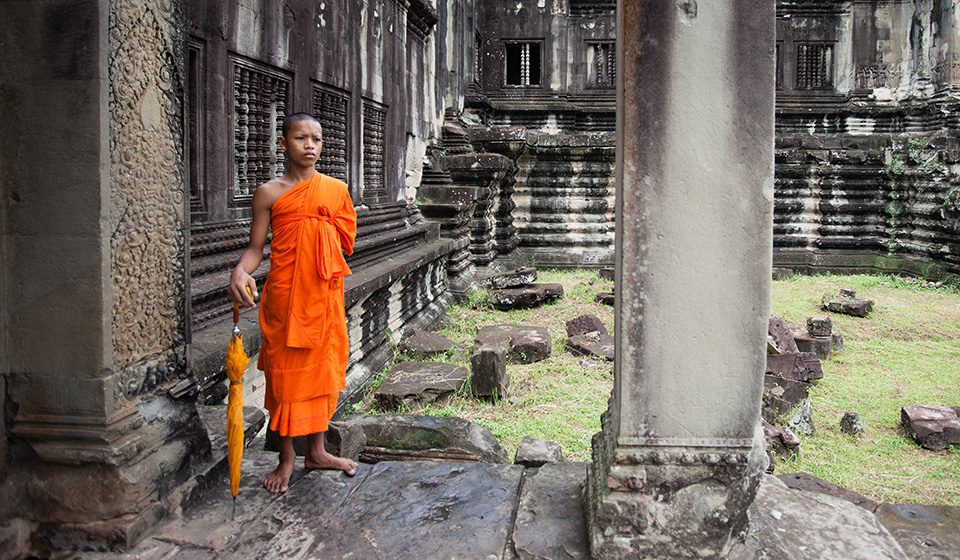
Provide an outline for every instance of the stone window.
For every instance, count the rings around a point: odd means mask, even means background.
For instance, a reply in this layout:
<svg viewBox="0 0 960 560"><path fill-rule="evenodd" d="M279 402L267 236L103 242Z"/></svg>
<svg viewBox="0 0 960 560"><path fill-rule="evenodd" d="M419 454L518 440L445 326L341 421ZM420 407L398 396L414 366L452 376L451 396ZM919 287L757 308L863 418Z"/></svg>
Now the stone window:
<svg viewBox="0 0 960 560"><path fill-rule="evenodd" d="M249 200L257 186L283 173L284 157L278 143L282 128L282 122L286 114L291 80L278 72L259 67L245 61L234 60L233 86L234 102L234 178L233 203L242 203Z"/></svg>
<svg viewBox="0 0 960 560"><path fill-rule="evenodd" d="M588 85L595 87L614 87L616 84L616 50L614 42L598 42L594 43L588 43L587 47L588 65Z"/></svg>
<svg viewBox="0 0 960 560"><path fill-rule="evenodd" d="M505 61L505 84L511 86L541 86L541 42L509 42L504 45Z"/></svg>
<svg viewBox="0 0 960 560"><path fill-rule="evenodd" d="M830 43L798 43L796 47L797 59L796 90L832 89L833 84L832 80L833 72L833 61L834 45Z"/></svg>
<svg viewBox="0 0 960 560"><path fill-rule="evenodd" d="M349 98L346 94L324 87L315 85L313 89L313 114L320 121L323 131L323 144L318 163L319 171L330 176L347 182L347 110Z"/></svg>
<svg viewBox="0 0 960 560"><path fill-rule="evenodd" d="M385 127L387 108L373 101L365 100L363 106L363 132L362 136L363 170L363 202L386 202L386 191L384 179Z"/></svg>
<svg viewBox="0 0 960 560"><path fill-rule="evenodd" d="M187 56L187 85L185 97L185 111L186 117L188 169L190 185L190 208L191 214L200 214L205 211L204 158L204 94L204 46L202 42L190 38L188 43Z"/></svg>

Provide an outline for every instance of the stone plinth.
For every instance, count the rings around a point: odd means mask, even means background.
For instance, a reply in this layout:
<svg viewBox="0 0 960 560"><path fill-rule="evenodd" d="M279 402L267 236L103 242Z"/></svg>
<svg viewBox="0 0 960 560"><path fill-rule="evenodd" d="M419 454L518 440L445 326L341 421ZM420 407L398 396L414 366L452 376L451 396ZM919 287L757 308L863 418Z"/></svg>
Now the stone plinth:
<svg viewBox="0 0 960 560"><path fill-rule="evenodd" d="M586 494L592 557L597 559L646 558L721 559L748 527L747 513L766 465L760 409L769 313L772 252L775 4L758 0L711 3L620 0L618 4L618 145L616 209L616 357L614 390L599 433L595 437Z"/></svg>

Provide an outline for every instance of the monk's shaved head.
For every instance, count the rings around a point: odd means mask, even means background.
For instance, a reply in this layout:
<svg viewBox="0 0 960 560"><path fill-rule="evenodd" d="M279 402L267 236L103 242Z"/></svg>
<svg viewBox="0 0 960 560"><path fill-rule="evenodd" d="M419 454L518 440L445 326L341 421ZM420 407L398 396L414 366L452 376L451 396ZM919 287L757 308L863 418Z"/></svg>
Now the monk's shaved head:
<svg viewBox="0 0 960 560"><path fill-rule="evenodd" d="M293 123L309 120L315 122L319 127L320 123L314 116L307 113L301 112L288 115L284 120L282 124L282 136L286 137L289 130Z"/></svg>

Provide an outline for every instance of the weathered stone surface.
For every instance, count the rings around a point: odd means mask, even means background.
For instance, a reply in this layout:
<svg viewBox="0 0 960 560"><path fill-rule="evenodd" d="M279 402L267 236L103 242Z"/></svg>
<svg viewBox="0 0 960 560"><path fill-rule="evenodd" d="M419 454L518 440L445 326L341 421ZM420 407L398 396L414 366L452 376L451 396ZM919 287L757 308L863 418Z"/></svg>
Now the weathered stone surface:
<svg viewBox="0 0 960 560"><path fill-rule="evenodd" d="M536 282L537 278L537 269L530 267L525 267L481 278L479 282L481 287L488 290L499 290L524 286Z"/></svg>
<svg viewBox="0 0 960 560"><path fill-rule="evenodd" d="M766 374L764 378L764 405L773 410L776 416L783 416L788 414L802 401L808 397L809 391L809 383L774 375Z"/></svg>
<svg viewBox="0 0 960 560"><path fill-rule="evenodd" d="M787 354L800 352L796 344L788 326L783 320L775 316L771 316L768 322L768 353L773 354Z"/></svg>
<svg viewBox="0 0 960 560"><path fill-rule="evenodd" d="M324 447L326 451L333 455L350 459L354 461L358 461L360 452L365 446L365 433L357 427L343 422L330 422L324 437ZM264 443L264 450L275 452L280 451L280 438L276 431L267 429ZM307 436L298 436L293 439L294 448L296 456L305 456L307 448Z"/></svg>
<svg viewBox="0 0 960 560"><path fill-rule="evenodd" d="M844 341L842 333L837 332L833 332L831 336L831 349L832 353L838 353L843 351L844 345Z"/></svg>
<svg viewBox="0 0 960 560"><path fill-rule="evenodd" d="M513 536L514 549L519 560L585 560L589 558L589 549L584 514L580 498L582 485L586 475L586 463L547 463L535 471L528 471L521 494Z"/></svg>
<svg viewBox="0 0 960 560"><path fill-rule="evenodd" d="M808 318L806 324L808 334L812 337L830 337L832 334L832 321L830 316L823 315L825 316L816 316Z"/></svg>
<svg viewBox="0 0 960 560"><path fill-rule="evenodd" d="M834 296L830 294L825 294L822 299L822 308L833 312L862 318L867 317L872 310L874 302L869 299L855 297L847 294L854 293L853 290L847 290L841 289L839 296Z"/></svg>
<svg viewBox="0 0 960 560"><path fill-rule="evenodd" d="M489 300L492 306L500 310L505 310L536 307L543 304L563 297L563 287L559 284L544 283L546 284L530 284L517 288L509 288L490 292Z"/></svg>
<svg viewBox="0 0 960 560"><path fill-rule="evenodd" d="M591 332L599 332L602 334L609 334L607 328L597 316L592 314L586 314L574 318L565 323L567 337L570 338Z"/></svg>
<svg viewBox="0 0 960 560"><path fill-rule="evenodd" d="M814 353L821 360L829 360L831 353L832 340L830 336L824 337L815 337L804 335L799 335L795 334L794 339L800 352L809 353Z"/></svg>
<svg viewBox="0 0 960 560"><path fill-rule="evenodd" d="M815 431L815 427L812 416L813 412L811 400L807 399L802 402L797 408L793 416L789 421L787 425L791 430L798 434L806 436L812 435Z"/></svg>
<svg viewBox="0 0 960 560"><path fill-rule="evenodd" d="M960 444L960 423L957 412L953 407L920 405L908 405L901 408L901 423L908 434L924 448L934 450L939 450L949 445Z"/></svg>
<svg viewBox="0 0 960 560"><path fill-rule="evenodd" d="M548 329L546 327L517 325L513 324L501 324L482 327L478 332L475 339L475 345L480 345L489 342L506 338L509 342L509 350L507 356L508 361L515 363L531 363L546 359L551 355L552 345Z"/></svg>
<svg viewBox="0 0 960 560"><path fill-rule="evenodd" d="M377 462L387 460L412 460L427 459L449 461L505 463L510 461L506 451L488 429L460 418L404 415L358 415L347 419L347 424L361 426L366 436L366 445L359 459L369 462Z"/></svg>
<svg viewBox="0 0 960 560"><path fill-rule="evenodd" d="M548 440L536 438L526 435L525 434L519 443L514 459L514 463L529 467L539 467L545 464L561 462L565 461L560 445L556 442Z"/></svg>
<svg viewBox="0 0 960 560"><path fill-rule="evenodd" d="M462 389L467 380L469 373L465 367L450 363L430 362L398 362L391 370L383 382L373 395L381 411L397 410L405 405L413 411L436 401L442 401Z"/></svg>
<svg viewBox="0 0 960 560"><path fill-rule="evenodd" d="M765 421L762 422L765 436L772 452L784 458L792 458L798 453L800 444L799 438L788 428L781 428Z"/></svg>
<svg viewBox="0 0 960 560"><path fill-rule="evenodd" d="M854 436L859 435L863 430L863 425L859 414L852 412L846 412L840 420L839 425L841 432Z"/></svg>
<svg viewBox="0 0 960 560"><path fill-rule="evenodd" d="M817 356L812 353L806 352L775 355L768 354L766 358L766 374L794 380L807 382L823 378L822 368Z"/></svg>
<svg viewBox="0 0 960 560"><path fill-rule="evenodd" d="M595 297L595 302L611 306L615 305L615 292L600 292Z"/></svg>
<svg viewBox="0 0 960 560"><path fill-rule="evenodd" d="M601 279L609 281L615 281L615 269L611 267L605 267L599 270L598 275Z"/></svg>
<svg viewBox="0 0 960 560"><path fill-rule="evenodd" d="M794 276L794 270L787 268L772 268L772 280L778 281L779 280L788 280Z"/></svg>
<svg viewBox="0 0 960 560"><path fill-rule="evenodd" d="M513 520L513 504L517 501L523 468L515 465L452 464L420 461L416 462L378 464L365 476L362 484L319 530L301 533L300 539L311 541L302 557L291 554L285 557L381 559L413 559L502 558ZM315 499L316 508L324 507L333 510L327 503Z"/></svg>
<svg viewBox="0 0 960 560"><path fill-rule="evenodd" d="M417 360L422 360L434 354L449 352L455 348L455 343L451 340L435 333L414 328L411 328L404 331L398 349L401 353L409 356Z"/></svg>
<svg viewBox="0 0 960 560"><path fill-rule="evenodd" d="M568 339L566 346L568 351L577 356L593 356L603 358L612 362L615 358L615 339L608 334L602 334L599 332L590 332L585 334L574 336Z"/></svg>
<svg viewBox="0 0 960 560"><path fill-rule="evenodd" d="M913 559L932 560L960 559L960 506L910 505L899 505L884 503L876 509L876 517L899 542L908 556Z"/></svg>
<svg viewBox="0 0 960 560"><path fill-rule="evenodd" d="M757 496L750 508L750 525L744 543L734 545L726 560L759 560L764 559L791 560L814 560L833 558L849 560L908 560L902 548L872 513L845 500L824 494L790 489L775 476L763 476Z"/></svg>
<svg viewBox="0 0 960 560"><path fill-rule="evenodd" d="M491 339L475 345L471 360L471 388L473 395L498 400L506 396L509 383L509 377L506 370L507 355L510 348L509 338L504 337L497 339Z"/></svg>
<svg viewBox="0 0 960 560"><path fill-rule="evenodd" d="M846 500L869 511L874 512L879 504L856 492L847 489L814 476L807 473L785 473L776 477L791 489L801 490L826 494L838 498Z"/></svg>

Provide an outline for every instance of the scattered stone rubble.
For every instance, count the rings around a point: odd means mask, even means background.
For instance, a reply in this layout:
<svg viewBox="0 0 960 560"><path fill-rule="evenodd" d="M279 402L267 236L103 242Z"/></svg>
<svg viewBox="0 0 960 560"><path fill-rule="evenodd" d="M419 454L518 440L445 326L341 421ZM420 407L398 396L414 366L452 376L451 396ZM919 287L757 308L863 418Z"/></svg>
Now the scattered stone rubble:
<svg viewBox="0 0 960 560"><path fill-rule="evenodd" d="M408 415L357 415L349 418L344 424L362 429L366 442L359 454L359 460L370 463L385 461L426 460L498 463L509 463L509 457L506 451L488 429L461 418Z"/></svg>
<svg viewBox="0 0 960 560"><path fill-rule="evenodd" d="M489 290L489 303L498 310L505 310L536 307L563 297L563 289L560 284L552 283L535 284L537 277L537 271L531 266L489 276L480 280L480 285Z"/></svg>
<svg viewBox="0 0 960 560"><path fill-rule="evenodd" d="M456 345L453 341L435 333L414 328L411 328L404 331L398 349L401 354L408 356L415 360L423 360L437 354L443 354L451 351L455 349Z"/></svg>
<svg viewBox="0 0 960 560"><path fill-rule="evenodd" d="M509 378L506 368L506 363L531 363L546 359L551 355L552 349L549 331L544 327L530 327L510 324L483 326L476 336L471 360L471 381L472 391L475 396L497 400L506 396L509 383Z"/></svg>
<svg viewBox="0 0 960 560"><path fill-rule="evenodd" d="M839 425L841 432L852 436L856 436L863 432L863 428L862 421L858 413L852 412L846 412L840 420Z"/></svg>
<svg viewBox="0 0 960 560"><path fill-rule="evenodd" d="M867 316L872 312L874 301L869 299L855 297L857 296L855 290L847 288L841 288L838 295L824 294L822 301L822 308L829 311L862 318Z"/></svg>
<svg viewBox="0 0 960 560"><path fill-rule="evenodd" d="M414 411L435 402L442 402L457 392L461 391L466 383L469 373L465 367L449 363L433 362L406 361L395 364L382 383L372 395L380 411L390 411L404 408Z"/></svg>
<svg viewBox="0 0 960 560"><path fill-rule="evenodd" d="M937 451L943 449L949 445L960 445L960 407L919 405L908 405L901 408L901 423L908 434L924 448Z"/></svg>
<svg viewBox="0 0 960 560"><path fill-rule="evenodd" d="M566 331L568 338L566 345L567 350L577 356L597 357L613 362L615 355L615 342L613 337L609 335L608 331L599 318L594 315L588 314L579 316L566 322Z"/></svg>
<svg viewBox="0 0 960 560"><path fill-rule="evenodd" d="M539 467L549 463L558 463L566 461L562 453L561 446L556 442L550 440L540 439L525 435L521 440L518 445L514 460L514 464L519 464L528 467Z"/></svg>

